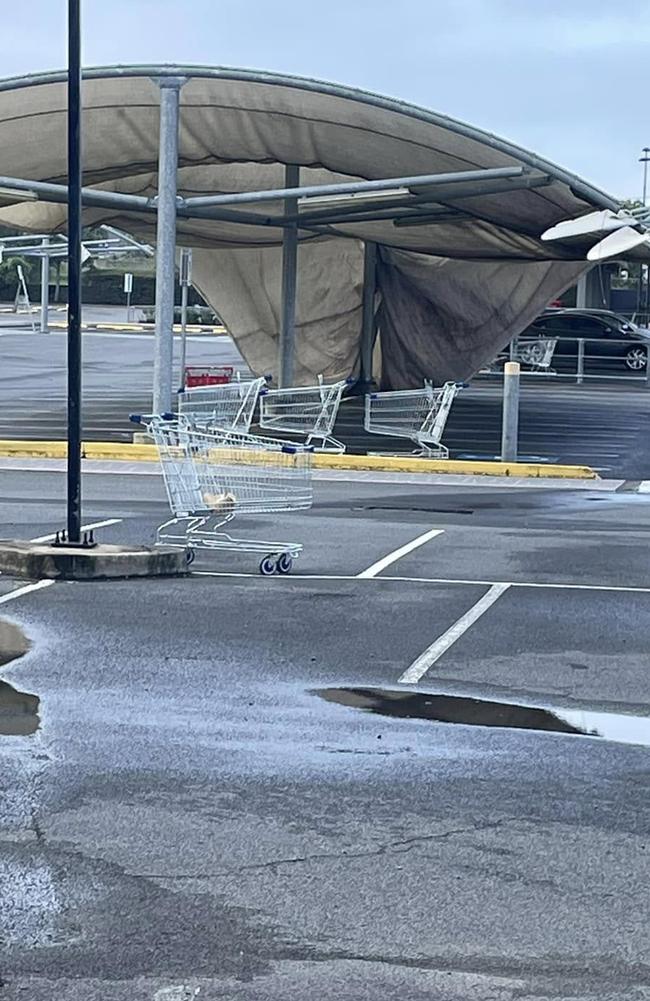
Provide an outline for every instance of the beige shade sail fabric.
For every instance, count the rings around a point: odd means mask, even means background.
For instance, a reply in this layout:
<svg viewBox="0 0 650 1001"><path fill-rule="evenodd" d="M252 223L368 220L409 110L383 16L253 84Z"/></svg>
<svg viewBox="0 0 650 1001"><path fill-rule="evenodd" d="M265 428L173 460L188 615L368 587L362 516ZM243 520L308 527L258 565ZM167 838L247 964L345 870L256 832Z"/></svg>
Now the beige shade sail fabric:
<svg viewBox="0 0 650 1001"><path fill-rule="evenodd" d="M310 385L320 373L329 382L357 375L363 275L363 247L357 240L337 240L302 244L299 251L299 281L297 289L296 314L295 385ZM199 250L193 252L193 281L208 301L218 303L221 316L229 330L234 332L238 348L251 369L257 374L277 376L277 369L281 276L281 248L271 247L237 250Z"/></svg>
<svg viewBox="0 0 650 1001"><path fill-rule="evenodd" d="M397 226L388 218L300 228L297 322L297 382L310 382L319 373L336 378L354 374L359 355L363 240L374 240L381 248L379 283L387 325L382 331L383 373L392 386L411 385L425 373L469 375L484 358L521 330L542 306L585 268L585 253L598 237L562 243L543 243L538 236L555 222L618 203L582 180L505 141L444 116L397 101L335 85L276 74L221 68L168 66L85 69L83 86L84 186L152 197L157 193L159 79L181 77L178 191L182 197L283 187L286 163L299 164L301 185L397 177L501 167L525 167L543 186L445 199L426 207L451 211L437 223ZM178 218L177 242L195 248L195 276L198 285L221 315L254 371L276 373L282 229L275 224L283 209L281 201L241 207L260 216L259 223L244 225L227 220ZM0 81L0 176L66 182L66 87L62 73ZM54 232L65 228L65 206L36 201L4 205L0 202L0 223L29 230ZM106 222L154 243L156 216L121 209L85 208L85 223Z"/></svg>

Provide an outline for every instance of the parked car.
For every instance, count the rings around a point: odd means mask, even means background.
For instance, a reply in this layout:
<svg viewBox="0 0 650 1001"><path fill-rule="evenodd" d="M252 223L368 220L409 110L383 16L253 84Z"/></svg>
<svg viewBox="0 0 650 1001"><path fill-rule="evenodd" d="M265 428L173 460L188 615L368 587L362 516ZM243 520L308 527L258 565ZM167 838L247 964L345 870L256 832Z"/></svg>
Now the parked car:
<svg viewBox="0 0 650 1001"><path fill-rule="evenodd" d="M594 367L622 367L633 374L646 371L650 338L650 334L614 312L604 310L568 309L548 309L528 328L519 336L523 339L534 337L558 338L552 362L556 366L562 357L574 357L577 361L579 339L584 339L585 372ZM575 371L574 363L571 367Z"/></svg>
<svg viewBox="0 0 650 1001"><path fill-rule="evenodd" d="M633 332L640 330L639 325L635 323L627 317L614 311L601 308L577 307L566 307L556 308L549 306L544 311L542 315L552 314L556 315L560 312L575 315L579 314L586 315L592 315L603 318L609 318L623 329Z"/></svg>

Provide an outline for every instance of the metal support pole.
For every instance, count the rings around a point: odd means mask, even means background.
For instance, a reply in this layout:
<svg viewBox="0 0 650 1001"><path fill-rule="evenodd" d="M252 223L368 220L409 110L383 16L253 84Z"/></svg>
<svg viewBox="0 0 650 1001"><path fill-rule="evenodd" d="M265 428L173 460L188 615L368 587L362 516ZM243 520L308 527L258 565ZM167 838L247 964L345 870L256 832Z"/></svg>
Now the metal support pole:
<svg viewBox="0 0 650 1001"><path fill-rule="evenodd" d="M502 429L501 462L516 462L518 453L519 392L520 388L520 366L518 362L507 362L504 367L503 398Z"/></svg>
<svg viewBox="0 0 650 1001"><path fill-rule="evenodd" d="M182 284L181 291L181 332L180 369L180 378L179 383L180 391L185 390L186 342L187 344L187 316L188 294L188 287Z"/></svg>
<svg viewBox="0 0 650 1001"><path fill-rule="evenodd" d="M177 78L159 79L160 97L160 120L158 177L155 318L154 372L153 377L153 412L158 414L172 411L173 352L173 333L175 274L177 184L179 117L179 94L183 81Z"/></svg>
<svg viewBox="0 0 650 1001"><path fill-rule="evenodd" d="M49 256L46 251L49 244L49 237L44 237L42 241L43 252L41 258L41 297L40 330L41 333L47 333L49 329L48 324L49 294Z"/></svg>
<svg viewBox="0 0 650 1001"><path fill-rule="evenodd" d="M297 224L294 223L283 230L282 265L281 319L279 334L278 377L278 387L289 387L293 385L294 369L296 293L297 283L297 265L298 235ZM299 166L288 163L285 167L285 188L295 188L299 186ZM284 216L295 216L297 211L297 198L284 198Z"/></svg>
<svg viewBox="0 0 650 1001"><path fill-rule="evenodd" d="M577 369L577 384L583 384L584 378L584 352L585 342L583 338L578 338Z"/></svg>
<svg viewBox="0 0 650 1001"><path fill-rule="evenodd" d="M187 342L187 317L188 293L192 277L192 250L188 248L181 249L180 272L181 296L181 333L179 385L179 392L183 392L185 387L186 348Z"/></svg>
<svg viewBox="0 0 650 1001"><path fill-rule="evenodd" d="M68 0L68 108L67 112L68 192L68 343L67 347L68 389L67 433L68 440L67 477L67 533L69 542L80 543L81 505L81 400L82 386L81 381L82 363L81 320L82 296L81 282L82 170L81 122L81 35L80 0Z"/></svg>
<svg viewBox="0 0 650 1001"><path fill-rule="evenodd" d="M373 380L373 373L372 362L376 331L375 314L376 281L377 247L376 243L369 241L364 244L364 267L362 309L362 327L361 336L359 381L364 388L370 386Z"/></svg>

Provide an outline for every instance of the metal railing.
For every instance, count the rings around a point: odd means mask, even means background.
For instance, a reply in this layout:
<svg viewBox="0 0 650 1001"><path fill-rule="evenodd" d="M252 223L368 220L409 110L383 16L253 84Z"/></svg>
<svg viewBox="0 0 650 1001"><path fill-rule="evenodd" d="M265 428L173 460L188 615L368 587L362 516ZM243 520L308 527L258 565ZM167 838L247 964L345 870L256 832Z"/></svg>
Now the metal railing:
<svg viewBox="0 0 650 1001"><path fill-rule="evenodd" d="M531 364L527 364L517 345L522 343L514 340L514 352L509 348L505 349L494 364L478 374L489 377L502 374L503 363L510 357L514 357L521 362L521 377L542 377L546 379L570 380L578 384L594 381L617 381L642 383L650 386L650 341L646 342L632 338L557 338L550 367L540 368L531 355ZM540 344L547 344L546 339L540 339Z"/></svg>

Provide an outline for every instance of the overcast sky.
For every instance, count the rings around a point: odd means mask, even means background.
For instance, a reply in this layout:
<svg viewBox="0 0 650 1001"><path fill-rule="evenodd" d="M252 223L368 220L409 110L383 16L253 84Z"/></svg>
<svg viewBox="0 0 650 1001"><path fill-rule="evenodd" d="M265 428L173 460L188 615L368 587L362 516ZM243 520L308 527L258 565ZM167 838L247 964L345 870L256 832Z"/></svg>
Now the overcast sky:
<svg viewBox="0 0 650 1001"><path fill-rule="evenodd" d="M625 6L606 0L318 0L84 0L84 64L172 62L263 68L327 79L399 97L480 126L542 154L620 197L640 197L642 179L639 150L650 143L650 0L626 0ZM65 0L31 0L4 13L0 46L3 76L65 66Z"/></svg>

